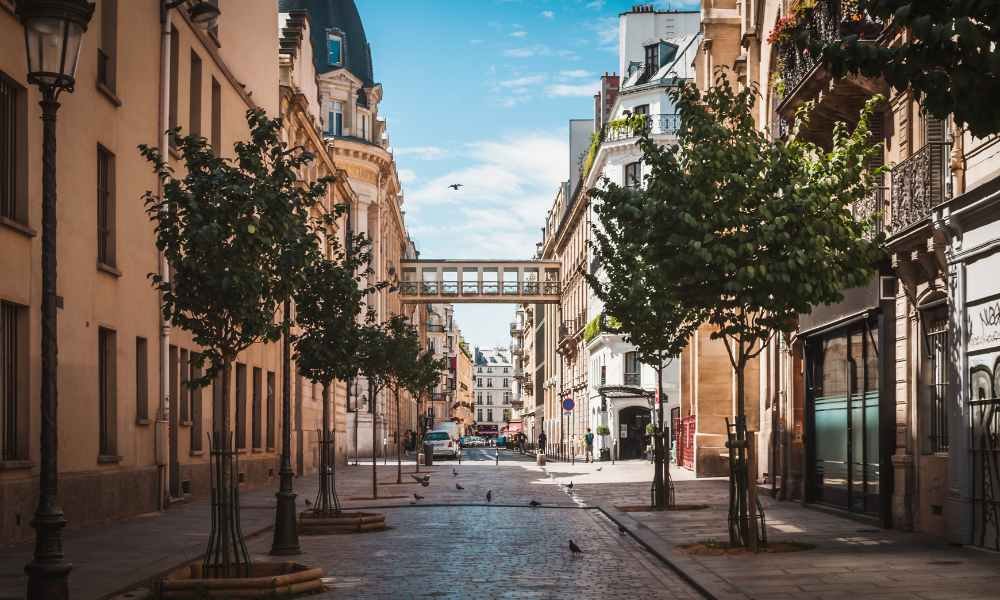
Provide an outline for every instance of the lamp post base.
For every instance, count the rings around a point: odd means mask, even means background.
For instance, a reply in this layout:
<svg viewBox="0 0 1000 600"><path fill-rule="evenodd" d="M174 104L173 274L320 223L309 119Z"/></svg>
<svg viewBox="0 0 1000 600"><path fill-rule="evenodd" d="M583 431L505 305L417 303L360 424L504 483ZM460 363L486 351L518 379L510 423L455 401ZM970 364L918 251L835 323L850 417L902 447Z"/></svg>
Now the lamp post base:
<svg viewBox="0 0 1000 600"><path fill-rule="evenodd" d="M61 511L57 509L46 514L36 514L31 525L35 527L37 537L34 559L23 568L28 576L26 599L31 600L65 600L69 599L68 584L69 574L73 565L66 561L62 552L61 531L66 522Z"/></svg>
<svg viewBox="0 0 1000 600"><path fill-rule="evenodd" d="M269 554L275 556L284 556L297 555L302 553L299 542L297 529L296 494L291 491L280 491L276 493L277 502L273 543Z"/></svg>

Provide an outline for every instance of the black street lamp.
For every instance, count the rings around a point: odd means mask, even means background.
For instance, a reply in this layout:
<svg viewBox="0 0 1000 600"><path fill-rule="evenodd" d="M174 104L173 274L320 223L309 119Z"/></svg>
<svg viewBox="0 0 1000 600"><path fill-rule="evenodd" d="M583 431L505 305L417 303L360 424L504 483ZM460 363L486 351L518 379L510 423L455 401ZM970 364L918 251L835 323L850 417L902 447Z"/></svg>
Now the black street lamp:
<svg viewBox="0 0 1000 600"><path fill-rule="evenodd" d="M43 127L42 246L40 463L38 504L31 524L36 529L36 543L33 558L25 567L28 578L27 596L29 600L59 600L68 598L68 574L73 566L64 559L61 534L66 522L58 501L57 340L57 263L56 114L59 107L58 96L64 90L72 93L83 36L95 7L85 0L19 0L16 13L24 26L28 69L28 82L38 87L42 97L41 102Z"/></svg>

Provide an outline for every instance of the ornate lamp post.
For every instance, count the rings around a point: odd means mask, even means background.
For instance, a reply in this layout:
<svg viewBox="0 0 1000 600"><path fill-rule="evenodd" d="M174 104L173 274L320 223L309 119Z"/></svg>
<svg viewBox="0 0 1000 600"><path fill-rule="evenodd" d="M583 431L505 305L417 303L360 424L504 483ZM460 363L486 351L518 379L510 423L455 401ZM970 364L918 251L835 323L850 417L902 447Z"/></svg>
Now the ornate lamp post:
<svg viewBox="0 0 1000 600"><path fill-rule="evenodd" d="M28 82L37 86L41 94L43 130L42 265L41 344L41 399L39 500L31 525L36 529L36 543L32 561L24 567L28 577L27 597L31 600L68 599L68 574L72 567L64 558L61 531L66 522L58 503L57 372L57 271L56 234L57 224L56 201L56 114L59 107L58 96L63 90L72 93L83 35L95 7L85 0L19 0L16 13L24 26L28 69Z"/></svg>

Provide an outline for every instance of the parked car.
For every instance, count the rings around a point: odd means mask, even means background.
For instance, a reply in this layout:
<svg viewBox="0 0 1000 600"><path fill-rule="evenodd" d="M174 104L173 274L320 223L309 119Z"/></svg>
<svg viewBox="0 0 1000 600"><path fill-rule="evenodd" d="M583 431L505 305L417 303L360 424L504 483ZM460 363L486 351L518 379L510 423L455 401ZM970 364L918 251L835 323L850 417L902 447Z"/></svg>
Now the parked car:
<svg viewBox="0 0 1000 600"><path fill-rule="evenodd" d="M432 451L435 458L440 456L445 457L458 458L461 451L459 444L456 440L453 440L449 432L442 430L433 430L424 435L424 443L432 446Z"/></svg>

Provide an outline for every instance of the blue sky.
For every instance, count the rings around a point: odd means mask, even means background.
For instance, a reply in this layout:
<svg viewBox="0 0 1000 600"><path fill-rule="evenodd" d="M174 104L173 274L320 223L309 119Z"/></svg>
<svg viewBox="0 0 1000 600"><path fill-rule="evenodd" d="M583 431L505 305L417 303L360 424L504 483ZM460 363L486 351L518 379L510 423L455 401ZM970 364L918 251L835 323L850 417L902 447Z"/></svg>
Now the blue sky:
<svg viewBox="0 0 1000 600"><path fill-rule="evenodd" d="M601 74L617 69L617 15L638 2L630 0L356 0L372 49L375 78L385 88L380 113L386 120L403 188L407 224L423 258L530 258L559 182L568 179L567 123L570 118L592 118L592 98ZM512 305L459 305L455 313L470 345L508 344ZM697 0L657 0L656 8L697 9ZM457 193L446 186L453 182L465 185Z"/></svg>

